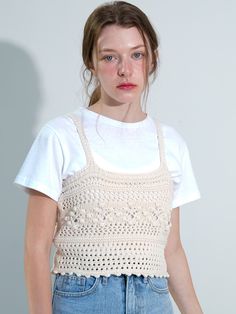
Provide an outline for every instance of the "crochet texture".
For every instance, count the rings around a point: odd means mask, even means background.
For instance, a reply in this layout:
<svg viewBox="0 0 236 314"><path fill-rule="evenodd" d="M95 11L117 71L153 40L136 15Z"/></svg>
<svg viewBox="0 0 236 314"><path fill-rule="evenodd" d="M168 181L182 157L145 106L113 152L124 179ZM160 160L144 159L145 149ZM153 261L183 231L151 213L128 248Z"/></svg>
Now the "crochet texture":
<svg viewBox="0 0 236 314"><path fill-rule="evenodd" d="M63 180L62 191L58 201L58 207L57 224L55 230L53 242L56 248L51 273L65 273L96 277L125 274L129 275L134 274L148 276L169 276L164 255L164 250L171 225L170 220L173 188L171 179L165 159L163 135L159 122L157 120L157 131L160 156L160 165L158 169L147 173L137 174L117 173L108 171L101 168L95 163L79 117L74 114L68 114L75 124L87 159L87 166Z"/></svg>

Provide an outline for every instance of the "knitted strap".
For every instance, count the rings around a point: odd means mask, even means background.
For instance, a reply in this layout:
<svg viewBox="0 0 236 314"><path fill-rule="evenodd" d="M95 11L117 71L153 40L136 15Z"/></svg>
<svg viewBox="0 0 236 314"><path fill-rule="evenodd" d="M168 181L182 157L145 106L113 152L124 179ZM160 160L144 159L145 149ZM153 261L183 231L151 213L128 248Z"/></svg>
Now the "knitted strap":
<svg viewBox="0 0 236 314"><path fill-rule="evenodd" d="M86 157L87 163L93 163L93 156L86 136L84 132L80 118L75 114L74 113L70 113L66 115L69 116L73 121L77 129L77 131L79 135Z"/></svg>
<svg viewBox="0 0 236 314"><path fill-rule="evenodd" d="M73 121L76 126L77 130L79 134L82 145L86 156L87 162L94 162L93 156L86 136L83 128L82 123L78 115L77 115L73 113L70 113L66 115L69 116ZM158 142L160 158L160 164L164 163L165 161L164 141L163 136L161 125L159 120L157 118L156 121L156 126L157 130Z"/></svg>
<svg viewBox="0 0 236 314"><path fill-rule="evenodd" d="M165 148L163 134L160 121L158 120L160 119L156 119L156 124L158 140L159 150L160 158L160 162L162 165L165 161Z"/></svg>

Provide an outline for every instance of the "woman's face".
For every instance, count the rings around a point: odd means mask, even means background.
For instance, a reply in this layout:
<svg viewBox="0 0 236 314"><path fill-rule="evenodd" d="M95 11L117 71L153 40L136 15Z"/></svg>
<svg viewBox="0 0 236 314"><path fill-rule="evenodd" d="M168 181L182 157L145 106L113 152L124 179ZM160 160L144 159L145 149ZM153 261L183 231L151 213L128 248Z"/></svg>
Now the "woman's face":
<svg viewBox="0 0 236 314"><path fill-rule="evenodd" d="M104 27L97 41L97 50L94 54L94 68L93 73L99 81L101 86L101 97L100 101L110 105L115 105L127 103L132 103L139 104L141 95L144 89L145 85L146 51L142 37L136 27L125 28L115 25L111 25Z"/></svg>

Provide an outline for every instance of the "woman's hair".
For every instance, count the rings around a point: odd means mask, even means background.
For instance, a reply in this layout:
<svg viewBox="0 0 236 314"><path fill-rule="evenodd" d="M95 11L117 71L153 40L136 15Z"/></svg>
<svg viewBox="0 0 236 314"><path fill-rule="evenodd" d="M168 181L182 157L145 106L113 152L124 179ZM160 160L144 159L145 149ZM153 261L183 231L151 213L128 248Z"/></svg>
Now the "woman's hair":
<svg viewBox="0 0 236 314"><path fill-rule="evenodd" d="M93 79L93 74L91 70L93 67L93 52L96 47L98 39L103 28L108 25L115 25L127 28L136 27L141 34L147 53L150 46L152 67L151 71L148 71L150 55L146 53L147 57L146 68L146 84L145 93L147 97L149 86L149 76L152 74L155 80L157 69L157 61L159 60L158 51L158 40L157 35L147 16L139 8L132 4L122 1L112 1L99 6L89 16L85 25L82 46L82 55L85 68L83 72L83 77L86 83L86 87L87 93L90 98L89 105L90 106L99 100L101 94L99 85L93 87L91 94L88 89L91 87Z"/></svg>

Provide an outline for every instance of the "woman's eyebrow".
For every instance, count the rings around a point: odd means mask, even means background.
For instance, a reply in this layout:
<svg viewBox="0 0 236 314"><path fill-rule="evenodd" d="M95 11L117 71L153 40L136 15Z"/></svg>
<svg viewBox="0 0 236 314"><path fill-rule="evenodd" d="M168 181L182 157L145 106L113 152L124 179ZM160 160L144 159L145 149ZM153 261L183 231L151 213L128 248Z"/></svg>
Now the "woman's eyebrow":
<svg viewBox="0 0 236 314"><path fill-rule="evenodd" d="M99 53L104 52L116 52L116 50L111 48L105 48L101 49L98 51ZM130 48L130 50L134 50L142 47L146 47L142 44L140 45L138 45Z"/></svg>

